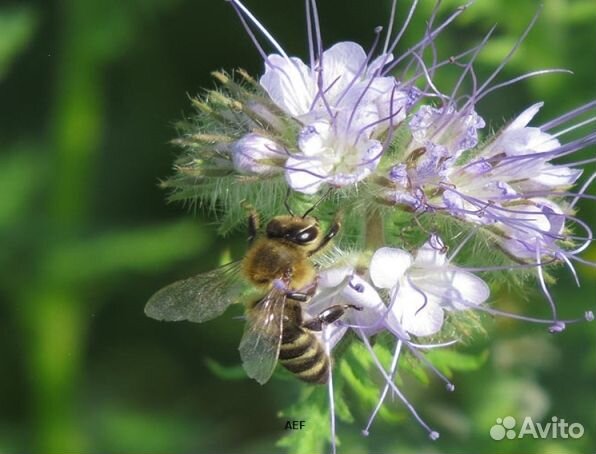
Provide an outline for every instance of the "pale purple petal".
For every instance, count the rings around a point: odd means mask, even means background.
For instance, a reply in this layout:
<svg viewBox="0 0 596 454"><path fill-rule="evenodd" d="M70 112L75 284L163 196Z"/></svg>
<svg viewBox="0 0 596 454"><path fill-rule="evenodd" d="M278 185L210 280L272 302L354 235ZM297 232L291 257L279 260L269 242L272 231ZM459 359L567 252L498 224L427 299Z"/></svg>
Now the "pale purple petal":
<svg viewBox="0 0 596 454"><path fill-rule="evenodd" d="M304 156L312 157L317 156L324 152L327 146L331 133L331 124L325 120L320 120L304 127L300 132L298 138L298 145Z"/></svg>
<svg viewBox="0 0 596 454"><path fill-rule="evenodd" d="M450 267L442 271L431 275L414 280L416 285L426 293L438 299L440 303L445 309L458 310L465 310L483 303L490 297L490 290L487 284L480 278L471 273L457 269L456 267Z"/></svg>
<svg viewBox="0 0 596 454"><path fill-rule="evenodd" d="M407 252L401 249L386 247L382 247L375 252L371 260L370 267L370 276L373 283L377 288L390 289L394 287L398 284L408 268L412 265L413 261L412 256Z"/></svg>
<svg viewBox="0 0 596 454"><path fill-rule="evenodd" d="M311 71L300 59L294 57L288 60L281 56L276 54L272 54L267 58L264 75L260 79L260 84L279 108L291 115L297 117L308 113L317 90L316 84Z"/></svg>
<svg viewBox="0 0 596 454"><path fill-rule="evenodd" d="M354 79L363 66L366 60L366 54L360 45L353 42L339 42L323 52L322 61L323 78L326 95L330 100L334 100L338 96L345 90Z"/></svg>
<svg viewBox="0 0 596 454"><path fill-rule="evenodd" d="M441 307L418 290L407 283L401 285L397 294L395 303L392 307L392 311L394 315L406 331L417 336L428 336L439 332L443 324L444 318L444 312Z"/></svg>
<svg viewBox="0 0 596 454"><path fill-rule="evenodd" d="M575 169L564 166L557 166L545 163L542 168L539 174L534 176L532 179L535 183L548 187L554 188L570 186L574 184L584 171L581 169Z"/></svg>
<svg viewBox="0 0 596 454"><path fill-rule="evenodd" d="M504 132L518 129L526 127L538 112L542 108L544 104L542 101L531 106L524 111L505 128Z"/></svg>
<svg viewBox="0 0 596 454"><path fill-rule="evenodd" d="M285 175L287 183L293 190L307 194L315 194L319 190L321 186L327 179L329 170L323 167L323 163L315 159L301 159L290 157L286 162L286 168Z"/></svg>
<svg viewBox="0 0 596 454"><path fill-rule="evenodd" d="M420 248L418 250L414 262L414 266L424 268L430 268L429 273L432 273L432 268L443 267L447 261L446 252L443 241L436 235L432 235L428 241Z"/></svg>
<svg viewBox="0 0 596 454"><path fill-rule="evenodd" d="M231 150L232 159L235 169L239 172L245 174L269 174L279 172L283 169L275 165L275 160L282 163L286 156L281 146L272 140L257 134L248 134L233 144Z"/></svg>

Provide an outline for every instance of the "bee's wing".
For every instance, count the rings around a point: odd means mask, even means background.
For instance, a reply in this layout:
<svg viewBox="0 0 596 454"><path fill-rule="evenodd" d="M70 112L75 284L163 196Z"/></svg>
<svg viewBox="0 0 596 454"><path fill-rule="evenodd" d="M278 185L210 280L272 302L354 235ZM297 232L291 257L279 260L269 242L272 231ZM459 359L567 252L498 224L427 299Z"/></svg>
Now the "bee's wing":
<svg viewBox="0 0 596 454"><path fill-rule="evenodd" d="M211 271L197 275L193 277L175 282L161 289L150 298L145 307L145 315L155 319L165 321L176 321L187 320L193 322L203 322L214 318L222 314L228 306L236 301L245 286L241 278L240 271L241 261L235 261Z"/></svg>
<svg viewBox="0 0 596 454"><path fill-rule="evenodd" d="M248 376L263 384L269 380L275 368L279 353L283 329L283 316L286 297L286 292L282 289L278 289L274 288L247 313L247 320L243 336L239 348L244 367Z"/></svg>

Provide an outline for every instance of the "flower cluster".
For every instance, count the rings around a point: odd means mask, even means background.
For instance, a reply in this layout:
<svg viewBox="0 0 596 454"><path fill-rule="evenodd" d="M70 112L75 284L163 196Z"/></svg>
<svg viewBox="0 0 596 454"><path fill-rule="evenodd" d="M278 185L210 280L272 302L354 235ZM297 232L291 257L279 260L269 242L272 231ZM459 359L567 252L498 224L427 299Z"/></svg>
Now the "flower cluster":
<svg viewBox="0 0 596 454"><path fill-rule="evenodd" d="M316 294L305 307L306 317L315 317L330 306L359 307L325 328L321 337L330 351L351 331L364 343L386 385L367 426L366 433L389 391L396 393L434 440L439 435L425 424L395 384L398 360L404 348L431 368L453 389L453 385L425 359L424 350L451 345L458 340L440 340L442 331L465 313L476 311L547 324L551 332L561 332L569 321L561 320L547 284L554 265L563 264L575 275L574 262L591 263L579 256L594 240L589 226L575 215L575 207L596 175L591 176L576 190L585 161L558 163L559 158L568 157L596 143L596 132L585 133L580 139L564 141L564 136L593 123L596 117L582 119L596 108L595 100L539 126L535 120L543 103L532 105L495 133L486 132L487 122L478 112L480 102L491 92L531 76L565 71L555 69L539 71L496 84L492 84L518 45L486 81L480 84L473 69L476 58L488 41L490 34L476 47L442 61L426 62L422 56L440 33L468 7L460 7L438 26L434 14L422 41L397 57L396 49L417 5L415 1L400 31L393 35L393 18L383 40L381 27L375 30L375 42L368 52L354 42L341 42L324 49L315 0L306 0L309 56L307 62L289 55L239 0L230 0L264 61L264 72L258 81L241 71L232 76L216 72L222 88L194 101L197 117L181 124L182 135L177 142L185 149L167 186L173 189L172 198L189 200L223 212L222 230L229 230L242 221L241 201L247 200L265 215L277 215L289 202L302 207L317 204L321 213L343 212L345 229L350 233L339 240L338 249L352 251L320 263ZM520 283L535 277L553 315L545 319L509 313L490 306L491 282L499 277ZM432 80L436 70L451 64L463 69L451 94L440 91ZM396 341L391 364L382 365L370 343L370 337L381 333ZM260 44L255 29L276 49L269 55ZM468 79L472 82L472 92L463 97L458 93ZM591 311L579 320L593 318Z"/></svg>

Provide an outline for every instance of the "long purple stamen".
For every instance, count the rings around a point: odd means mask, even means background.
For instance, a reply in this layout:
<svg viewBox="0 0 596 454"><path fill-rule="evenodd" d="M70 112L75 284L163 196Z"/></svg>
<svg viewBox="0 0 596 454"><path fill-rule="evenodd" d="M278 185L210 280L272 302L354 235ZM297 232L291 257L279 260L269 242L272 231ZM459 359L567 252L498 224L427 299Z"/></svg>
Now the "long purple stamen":
<svg viewBox="0 0 596 454"><path fill-rule="evenodd" d="M406 345L412 353L415 356L421 361L439 377L445 384L447 391L452 392L455 390L455 385L442 373L422 354L415 348L410 344L406 342Z"/></svg>
<svg viewBox="0 0 596 454"><path fill-rule="evenodd" d="M310 65L311 70L314 69L316 57L315 58L314 41L312 22L312 16L310 6L310 0L305 0L305 6L307 29L307 36L309 53Z"/></svg>
<svg viewBox="0 0 596 454"><path fill-rule="evenodd" d="M419 0L415 0L412 4L410 8L407 16L401 28L396 37L391 44L387 47L389 40L389 34L388 34L386 43L384 51L385 54L389 53L393 53L399 42L407 29L410 22L417 7ZM393 14L393 8L392 10L392 16Z"/></svg>
<svg viewBox="0 0 596 454"><path fill-rule="evenodd" d="M385 54L387 53L395 20L397 3L397 0L392 0L391 12L390 13L389 22L387 28L386 38L384 44L382 53Z"/></svg>
<svg viewBox="0 0 596 454"><path fill-rule="evenodd" d="M398 65L413 53L418 51L419 49L424 48L432 41L451 23L469 7L474 2L469 2L457 8L453 14L451 15L421 41L404 53L397 59L384 68L382 74L384 75L389 73ZM393 52L394 48L390 48L389 53Z"/></svg>
<svg viewBox="0 0 596 454"><path fill-rule="evenodd" d="M362 431L363 435L368 436L370 432L370 429L379 411L383 404L390 387L389 383L386 383L380 396L376 406L370 416L366 426ZM389 370L389 376L392 381L394 379L397 371L397 367L399 359L403 341L400 339L398 339L395 350L393 354L391 364Z"/></svg>
<svg viewBox="0 0 596 454"><path fill-rule="evenodd" d="M269 41L273 46L287 61L291 61L288 56L283 49L279 44L267 30L256 18L239 0L226 0L231 2L234 6L240 9Z"/></svg>
<svg viewBox="0 0 596 454"><path fill-rule="evenodd" d="M562 124L567 122L576 117L592 109L596 108L596 100L594 100L589 102L550 121L540 126L540 129L547 131Z"/></svg>
<svg viewBox="0 0 596 454"><path fill-rule="evenodd" d="M337 103L338 105L341 101L358 80L359 81L361 77L366 70L369 64L373 54L379 42L382 29L381 27L376 27L374 33L375 31L375 38L372 46L364 62L359 66L358 70L348 85L344 90L338 97ZM371 80L375 79L371 76Z"/></svg>
<svg viewBox="0 0 596 454"><path fill-rule="evenodd" d="M495 70L479 88L474 93L470 99L462 109L463 110L471 105L476 104L476 96L481 94L497 76L508 63L519 48L536 22L543 8L539 7L529 24L509 52L497 67Z"/></svg>
<svg viewBox="0 0 596 454"><path fill-rule="evenodd" d="M330 424L330 435L332 451L331 450L332 454L336 454L336 430L335 407L332 368L330 364L329 368L328 385L329 404ZM329 326L325 326L323 332L324 344L325 350L327 357L330 357L331 351L330 344L330 340L328 334Z"/></svg>
<svg viewBox="0 0 596 454"><path fill-rule="evenodd" d="M570 208L573 209L578 202L581 197L596 178L596 172L595 172L586 180L575 197L571 202L570 204Z"/></svg>
<svg viewBox="0 0 596 454"><path fill-rule="evenodd" d="M431 440L437 440L439 437L439 433L431 429L427 423L421 418L416 410L390 378L381 364L376 354L372 348L367 338L361 329L357 329L359 333L377 368L381 373L386 381L393 391L400 399L416 420L428 433Z"/></svg>
<svg viewBox="0 0 596 454"><path fill-rule="evenodd" d="M536 70L516 77L495 85L487 89L480 95L476 97L476 103L480 102L484 98L491 93L497 90L516 83L529 78L549 74L573 74L573 72L569 70L560 68L551 68L553 69Z"/></svg>
<svg viewBox="0 0 596 454"><path fill-rule="evenodd" d="M322 36L320 26L319 16L317 7L316 0L311 0L311 5L315 32L316 44L316 49L317 53L316 57L320 62L322 61L323 47Z"/></svg>
<svg viewBox="0 0 596 454"><path fill-rule="evenodd" d="M480 53L485 47L496 28L496 25L494 25L485 36L481 42L476 48L461 74L451 93L450 99L454 99L456 96L459 89L463 83L467 74L472 68L477 58Z"/></svg>
<svg viewBox="0 0 596 454"><path fill-rule="evenodd" d="M549 303L553 317L554 325L558 325L560 323L557 319L557 310L556 305L549 291L545 281L544 274L542 266L539 266L536 268L542 290ZM538 241L536 244L536 261L539 265L541 262L540 244Z"/></svg>

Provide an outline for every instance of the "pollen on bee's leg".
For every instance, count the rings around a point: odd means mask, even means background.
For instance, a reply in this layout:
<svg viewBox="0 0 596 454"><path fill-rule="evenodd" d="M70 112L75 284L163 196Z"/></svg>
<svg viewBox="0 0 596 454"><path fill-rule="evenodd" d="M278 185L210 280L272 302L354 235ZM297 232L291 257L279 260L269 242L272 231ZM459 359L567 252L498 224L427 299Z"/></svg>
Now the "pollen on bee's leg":
<svg viewBox="0 0 596 454"><path fill-rule="evenodd" d="M281 279L277 278L272 281L272 287L278 290L283 291L288 289L288 287L286 283Z"/></svg>

